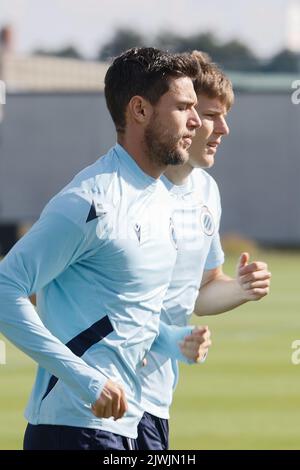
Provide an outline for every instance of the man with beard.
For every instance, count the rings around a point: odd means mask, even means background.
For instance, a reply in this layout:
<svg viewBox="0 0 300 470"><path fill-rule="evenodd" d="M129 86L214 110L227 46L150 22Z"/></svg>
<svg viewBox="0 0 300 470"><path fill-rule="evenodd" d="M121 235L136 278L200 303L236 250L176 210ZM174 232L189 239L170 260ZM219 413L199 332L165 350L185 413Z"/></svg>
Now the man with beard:
<svg viewBox="0 0 300 470"><path fill-rule="evenodd" d="M138 375L145 355L157 335L162 302L169 283L176 256L169 194L159 177L168 165L178 165L187 161L192 138L201 122L195 109L196 97L192 80L198 73L198 62L189 55L171 55L152 48L134 48L117 57L107 71L105 82L106 101L117 130L118 142L107 154L82 171L47 204L38 221L24 238L18 242L0 265L0 295L1 299L0 328L7 337L39 364L36 380L25 415L29 422L24 441L24 449L130 449L142 412L139 402L141 391ZM28 298L37 291L37 313ZM209 339L207 335L201 339L203 354L208 349ZM195 343L199 340L199 332L194 335ZM175 346L174 355L180 354Z"/></svg>
<svg viewBox="0 0 300 470"><path fill-rule="evenodd" d="M177 236L178 254L170 285L164 300L161 318L166 324L182 326L186 325L193 311L198 315L218 314L232 309L248 301L260 299L269 293L270 275L266 264L260 261L249 263L249 253L242 253L237 266L237 274L235 280L223 273L222 267L224 256L220 242L219 229L221 210L220 198L217 185L211 176L202 169L213 167L215 155L223 136L227 136L229 132L226 116L232 105L234 97L231 83L224 73L204 55L198 52L192 54L198 59L200 66L200 73L194 84L198 100L197 110L203 125L198 129L191 148L188 162L181 166L168 168L162 179L174 200L175 210L173 214L174 227ZM137 445L139 449L156 450L168 450L168 426L169 410L172 400L173 391L178 379L177 361L159 353L151 351L147 356L147 366L141 370L143 386L142 402L145 412L138 428ZM192 335L184 340L186 344L193 339ZM201 386L199 392L201 396Z"/></svg>

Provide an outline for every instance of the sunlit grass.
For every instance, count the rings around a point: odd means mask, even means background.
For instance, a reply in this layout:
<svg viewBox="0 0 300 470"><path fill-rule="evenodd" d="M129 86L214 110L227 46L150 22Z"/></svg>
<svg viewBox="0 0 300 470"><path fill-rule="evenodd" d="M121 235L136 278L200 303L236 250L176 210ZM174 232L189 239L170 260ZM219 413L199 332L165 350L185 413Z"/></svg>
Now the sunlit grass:
<svg viewBox="0 0 300 470"><path fill-rule="evenodd" d="M202 321L209 324L212 333L213 345L206 364L197 366L182 366L181 371L180 382L176 391L171 420L172 448L181 449L300 449L300 368L291 363L291 345L294 339L300 339L300 300L298 282L300 255L292 254L279 255L266 252L263 256L268 261L272 275L272 287L270 296L259 302L248 303L231 313L212 318L204 317ZM233 259L226 265L231 275L233 271Z"/></svg>
<svg viewBox="0 0 300 470"><path fill-rule="evenodd" d="M299 278L300 254L288 254L282 255L266 252L263 256L268 262L273 275L271 295L262 301L245 305L233 312L212 318L205 317L201 320L209 325L213 335L213 344L206 365L182 366L179 386L176 391L171 420L171 448L176 449L300 449L300 366L291 365L292 341L300 338L300 311ZM35 364L23 354L7 343L7 365L0 365L0 449L21 449L25 423L23 413L34 378ZM234 260L230 259L227 264L229 275L233 273Z"/></svg>

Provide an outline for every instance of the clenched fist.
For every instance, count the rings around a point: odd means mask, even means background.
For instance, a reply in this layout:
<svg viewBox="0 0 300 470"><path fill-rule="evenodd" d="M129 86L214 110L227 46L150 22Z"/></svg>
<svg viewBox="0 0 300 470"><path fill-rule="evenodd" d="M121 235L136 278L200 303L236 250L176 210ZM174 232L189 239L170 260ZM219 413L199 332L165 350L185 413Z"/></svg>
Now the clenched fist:
<svg viewBox="0 0 300 470"><path fill-rule="evenodd" d="M207 326L201 327L195 327L191 334L185 337L179 344L182 354L190 360L194 362L200 362L205 359L208 352L208 348L210 347L212 343L210 339L211 333Z"/></svg>
<svg viewBox="0 0 300 470"><path fill-rule="evenodd" d="M116 420L120 418L124 415L128 408L128 407L124 391L122 386L110 380L107 380L100 396L96 402L92 406L92 411L95 416L99 418L108 418L112 417Z"/></svg>

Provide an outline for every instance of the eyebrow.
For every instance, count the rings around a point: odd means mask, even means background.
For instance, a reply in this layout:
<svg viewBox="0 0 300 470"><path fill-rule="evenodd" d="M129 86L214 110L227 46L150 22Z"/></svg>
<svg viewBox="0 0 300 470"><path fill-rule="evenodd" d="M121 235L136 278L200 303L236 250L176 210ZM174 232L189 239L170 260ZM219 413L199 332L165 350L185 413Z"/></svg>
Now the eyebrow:
<svg viewBox="0 0 300 470"><path fill-rule="evenodd" d="M220 115L223 114L225 116L227 116L228 112L227 110L223 111L218 110L211 108L207 108L209 109L203 109L205 110L201 111L202 114L207 113L211 113Z"/></svg>
<svg viewBox="0 0 300 470"><path fill-rule="evenodd" d="M179 99L177 100L177 104L183 104L188 105L197 106L198 102L199 101L191 99L185 98L187 99Z"/></svg>

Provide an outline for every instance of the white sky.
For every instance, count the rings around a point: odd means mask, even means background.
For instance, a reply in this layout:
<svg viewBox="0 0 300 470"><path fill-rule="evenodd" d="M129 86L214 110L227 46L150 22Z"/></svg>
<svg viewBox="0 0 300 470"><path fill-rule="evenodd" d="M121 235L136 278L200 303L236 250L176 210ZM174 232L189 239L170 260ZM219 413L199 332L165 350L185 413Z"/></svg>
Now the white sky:
<svg viewBox="0 0 300 470"><path fill-rule="evenodd" d="M0 26L9 22L14 28L14 48L19 52L27 52L39 47L50 49L59 48L68 44L73 44L87 57L94 57L99 49L112 35L117 26L127 26L150 37L163 30L167 30L188 35L190 33L212 31L222 40L240 38L245 42L260 56L269 56L284 46L287 40L287 8L290 2L300 2L300 0L0 0Z"/></svg>

